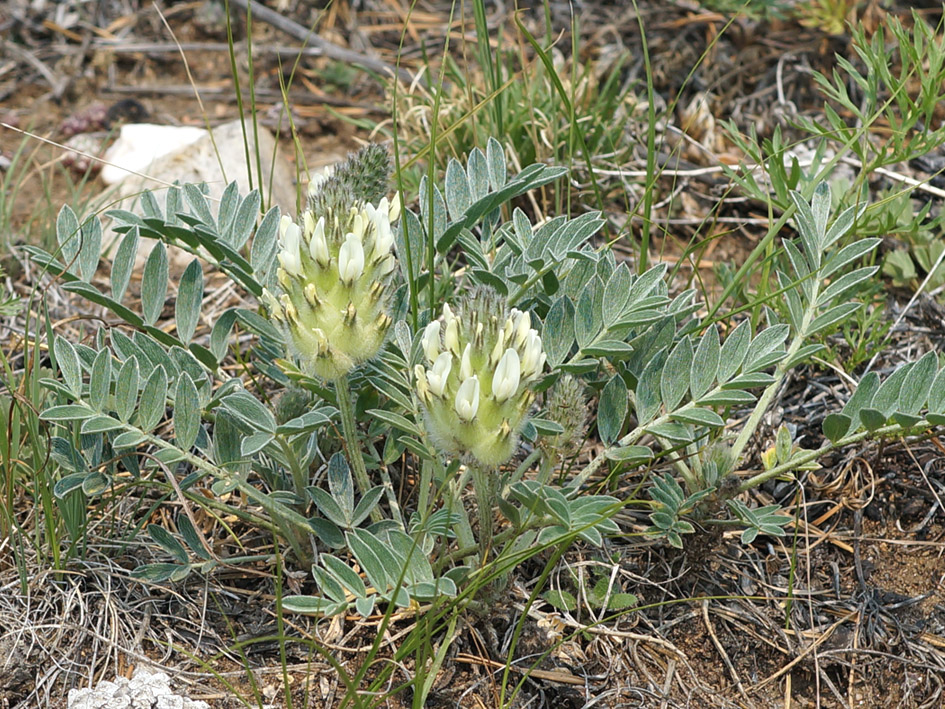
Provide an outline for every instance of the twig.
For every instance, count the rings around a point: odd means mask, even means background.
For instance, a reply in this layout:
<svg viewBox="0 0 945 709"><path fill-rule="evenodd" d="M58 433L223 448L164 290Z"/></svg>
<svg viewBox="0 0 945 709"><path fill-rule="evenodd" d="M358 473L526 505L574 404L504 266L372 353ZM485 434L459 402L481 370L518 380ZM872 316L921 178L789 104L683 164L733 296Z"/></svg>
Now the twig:
<svg viewBox="0 0 945 709"><path fill-rule="evenodd" d="M326 56L337 61L354 64L381 74L395 76L408 83L413 82L414 76L406 69L392 67L382 60L339 46L320 37L317 33L270 9L253 0L233 0L232 4L250 12L256 18L273 26L309 46L316 48Z"/></svg>
<svg viewBox="0 0 945 709"><path fill-rule="evenodd" d="M708 607L708 601L703 601L702 606L703 620L708 631L711 639L717 651L721 657L728 670L730 675L735 683L737 689L741 696L745 699L746 703L750 705L751 701L746 692L738 674L734 666L715 632L709 616Z"/></svg>

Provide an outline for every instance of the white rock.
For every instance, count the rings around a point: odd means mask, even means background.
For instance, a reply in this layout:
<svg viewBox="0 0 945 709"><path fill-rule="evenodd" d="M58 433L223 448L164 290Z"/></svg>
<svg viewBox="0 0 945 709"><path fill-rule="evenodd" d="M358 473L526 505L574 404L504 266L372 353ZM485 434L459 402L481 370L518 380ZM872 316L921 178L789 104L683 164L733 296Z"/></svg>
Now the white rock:
<svg viewBox="0 0 945 709"><path fill-rule="evenodd" d="M238 120L213 128L213 139L204 129L188 129L190 133L181 135L196 135L196 139L184 145L176 144L170 152L165 152L142 167L135 168L138 174L125 173L126 177L114 185L108 208L141 212L136 203L138 195L146 189L151 191L163 207L167 187L175 182L199 184L204 183L209 187L208 201L212 212L216 214L223 191L229 182L236 180L242 196L249 192L251 181L254 188L261 188L256 164L262 167L262 191L265 207L279 206L283 214L295 214L296 192L294 172L280 154L274 136L262 126L254 139L252 123L247 122L247 138L250 148L250 171L247 167L242 125ZM182 250L171 248L169 252L171 276L180 274L192 257ZM140 124L123 126L122 139L126 135L140 139L153 135L152 141L156 143L164 133L138 132L140 128L170 128L166 126L145 126ZM153 244L151 240L143 238L134 267L141 270ZM108 248L117 235L110 229L105 241ZM148 153L144 148L140 154L142 159ZM256 147L260 158L257 164Z"/></svg>
<svg viewBox="0 0 945 709"><path fill-rule="evenodd" d="M69 690L67 709L209 709L207 702L191 700L172 691L169 684L169 677L163 672L152 672L142 668L137 670L131 680L120 677L113 681L102 681L93 688L77 689Z"/></svg>
<svg viewBox="0 0 945 709"><path fill-rule="evenodd" d="M131 176L133 172L143 172L158 158L186 147L207 135L207 130L197 127L148 124L128 124L121 127L119 137L107 150L104 157L106 162L101 171L101 179L108 185L114 185Z"/></svg>

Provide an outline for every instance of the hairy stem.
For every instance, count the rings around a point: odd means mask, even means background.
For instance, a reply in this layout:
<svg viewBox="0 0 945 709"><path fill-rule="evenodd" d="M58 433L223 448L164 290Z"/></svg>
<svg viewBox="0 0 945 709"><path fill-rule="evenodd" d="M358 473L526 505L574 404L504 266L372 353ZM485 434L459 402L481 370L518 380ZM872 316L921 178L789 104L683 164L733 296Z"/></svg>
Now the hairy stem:
<svg viewBox="0 0 945 709"><path fill-rule="evenodd" d="M366 468L361 450L354 413L354 406L348 378L346 376L340 378L335 382L337 402L341 417L342 431L349 459L352 465L355 481L362 496L366 494L372 487ZM371 522L380 522L383 518L380 509L376 507L370 512Z"/></svg>

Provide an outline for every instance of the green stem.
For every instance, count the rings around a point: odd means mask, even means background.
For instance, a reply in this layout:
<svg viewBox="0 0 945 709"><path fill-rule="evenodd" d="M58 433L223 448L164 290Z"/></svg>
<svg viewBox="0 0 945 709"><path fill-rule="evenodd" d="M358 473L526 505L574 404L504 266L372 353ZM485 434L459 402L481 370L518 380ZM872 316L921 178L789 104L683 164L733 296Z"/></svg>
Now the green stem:
<svg viewBox="0 0 945 709"><path fill-rule="evenodd" d="M360 445L354 413L352 394L347 376L339 378L335 383L337 402L341 417L342 431L349 459L352 465L355 481L362 496L366 494L372 487L360 449ZM370 514L372 521L377 522L381 521L383 517L379 508L375 507Z"/></svg>
<svg viewBox="0 0 945 709"><path fill-rule="evenodd" d="M479 466L473 465L471 469L479 516L479 546L482 566L487 562L488 553L493 541L493 509L495 501L495 470L482 470Z"/></svg>
<svg viewBox="0 0 945 709"><path fill-rule="evenodd" d="M444 556L435 566L437 574L448 564L475 554L479 549L479 545L473 540L469 542L463 542L457 533L458 547ZM550 523L546 517L536 517L519 527L511 527L496 535L493 540L493 546L497 548L506 542L520 535L527 530L549 525Z"/></svg>
<svg viewBox="0 0 945 709"><path fill-rule="evenodd" d="M456 477L448 482L448 488L450 492L450 509L458 515L458 520L453 529L460 548L466 550L465 554L455 557L450 556L446 558L458 558L465 557L470 566L475 566L475 558L473 554L479 549L469 521L468 514L462 501L462 492L465 486L466 474L456 476Z"/></svg>
<svg viewBox="0 0 945 709"><path fill-rule="evenodd" d="M295 494L304 500L307 499L305 489L307 485L304 473L294 452L283 436L277 435L275 439L289 464L295 490Z"/></svg>
<svg viewBox="0 0 945 709"><path fill-rule="evenodd" d="M920 431L930 428L931 424L923 420L908 429L904 428L898 424L893 424L881 427L873 431L861 431L824 445L820 448L799 453L786 462L775 467L757 474L743 481L738 488L739 493L749 490L779 476L792 472L807 463L813 462L827 453L871 437L877 437L907 435L911 431Z"/></svg>

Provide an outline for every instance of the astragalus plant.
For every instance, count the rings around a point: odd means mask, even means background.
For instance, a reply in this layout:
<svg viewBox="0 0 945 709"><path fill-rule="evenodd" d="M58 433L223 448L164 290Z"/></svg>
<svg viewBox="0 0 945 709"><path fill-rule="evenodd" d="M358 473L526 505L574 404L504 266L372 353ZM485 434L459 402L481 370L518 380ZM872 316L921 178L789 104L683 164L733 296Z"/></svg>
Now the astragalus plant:
<svg viewBox="0 0 945 709"><path fill-rule="evenodd" d="M260 213L257 192L241 197L231 184L214 214L200 187L168 188L163 201L145 192L140 213L109 213L122 237L113 259L108 293L91 283L99 262L101 229L95 217L80 222L68 207L59 215L59 252L29 251L67 290L102 306L115 317L75 341L51 332L50 352L60 376L43 381L51 393L43 417L60 474L55 490L60 499L87 503L122 484L122 495L145 495L156 485L167 495L268 532L288 551L288 563L312 572L310 592L282 599L287 610L328 615L431 603L466 603L481 589L496 588L523 559L579 541L596 546L620 529L612 517L625 504L644 506L652 515L650 533L680 547L697 523L741 526L745 543L760 535L780 535L787 517L773 507L754 507L744 492L766 480L811 466L827 451L874 435L899 436L945 422L945 371L932 353L881 380L870 374L844 408L825 416L823 446L804 451L782 430L759 472L748 476L745 452L786 374L822 349L817 338L861 307L850 295L876 268L862 265L879 240L842 241L863 210L852 207L831 220L829 188L819 184L809 201L792 192L796 238L785 232L773 276L783 308L765 308L761 327L732 316L703 320L693 290L670 294L663 263L638 274L591 240L604 224L597 212L532 221L509 201L564 175L564 169L534 164L509 179L500 143L490 139L487 149L448 164L443 191L424 179L416 213L388 191L389 160L383 148L368 147L316 184L297 218ZM275 562L275 552L219 556L217 549L243 546L233 522L213 528L213 546L183 512L168 526L149 524L146 531L170 559L136 568L135 575L156 583L211 571L220 564ZM197 336L207 268L226 274L259 307L227 309ZM605 472L614 477L643 465L656 468L645 499L622 500L588 490ZM123 302L141 236L160 240L145 262L139 314ZM169 289L166 243L194 254L174 293L173 328L162 322ZM564 467L588 435L599 438L601 452L579 468ZM255 336L249 347L232 337L235 325Z"/></svg>

